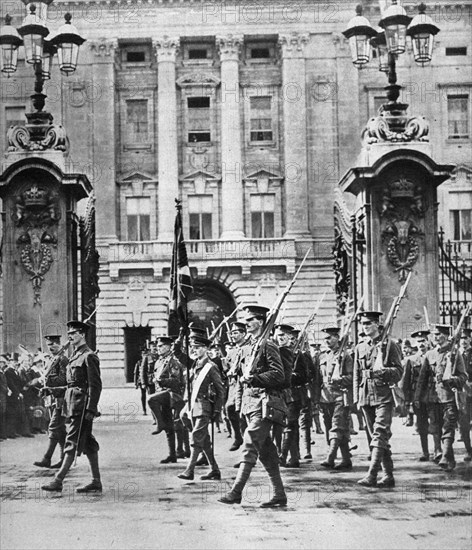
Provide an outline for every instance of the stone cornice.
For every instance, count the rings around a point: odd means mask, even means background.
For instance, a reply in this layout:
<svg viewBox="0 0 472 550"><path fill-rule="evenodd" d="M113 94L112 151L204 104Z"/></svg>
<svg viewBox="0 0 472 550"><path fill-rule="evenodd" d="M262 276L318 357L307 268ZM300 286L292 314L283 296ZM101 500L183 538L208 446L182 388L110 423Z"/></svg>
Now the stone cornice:
<svg viewBox="0 0 472 550"><path fill-rule="evenodd" d="M193 87L197 85L201 86L202 85L210 87L216 87L220 84L220 80L218 77L208 74L204 74L195 72L193 73L187 74L177 79L176 82L178 86L183 88L188 87Z"/></svg>

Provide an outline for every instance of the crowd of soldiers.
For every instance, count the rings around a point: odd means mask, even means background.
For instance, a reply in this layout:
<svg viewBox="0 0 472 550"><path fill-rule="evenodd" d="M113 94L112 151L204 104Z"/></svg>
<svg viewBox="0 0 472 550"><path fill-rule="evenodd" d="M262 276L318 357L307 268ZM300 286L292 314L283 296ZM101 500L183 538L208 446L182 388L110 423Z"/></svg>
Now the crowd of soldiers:
<svg viewBox="0 0 472 550"><path fill-rule="evenodd" d="M460 335L460 349L451 343L452 327L438 324L433 331L417 331L410 335L413 343L403 352L400 343L389 337L382 337L381 312L363 310L358 316L359 342L355 347L346 340L337 325L322 328L323 341L310 344L299 336L300 331L285 323L276 324L269 338L261 341L269 309L257 304L244 307L245 318L229 325L228 341L221 343L210 339L203 328L191 323L186 346L182 334L176 339L166 335L157 338L136 365L135 384L141 391L143 412L148 404L155 423L153 434L166 433L169 453L160 463L175 463L179 459L188 459L186 469L177 476L184 480L194 480L196 465L207 464L211 467L201 480L219 480L222 476L215 457L214 430L223 417L233 441L229 450L240 452L237 477L230 491L219 499L224 504L240 503L243 490L257 461L262 463L272 484L272 498L261 506L268 507L285 506L287 501L279 468L299 468L301 457L311 460L311 433L316 411L322 409L328 453L320 466L340 471L352 469L350 438L352 430L351 412L361 412L371 453L368 473L357 483L368 487L387 488L395 486L390 440L393 415L410 408L415 416L422 452L419 461L432 460L448 472L456 467L453 445L457 426L465 447L464 461L471 461L470 428L472 397L472 360L471 329L463 328ZM433 435L434 453L430 457L427 434ZM190 384L186 378L189 364Z"/></svg>
<svg viewBox="0 0 472 550"><path fill-rule="evenodd" d="M380 311L361 311L357 316L359 334L356 347L349 343L349 325L341 329L335 324L321 328L322 340L309 344L305 334L285 323L269 325L269 309L256 304L243 307L244 318L228 325L228 340L222 343L209 337L204 328L192 324L176 338L168 335L157 337L143 353L135 368L135 385L140 389L144 414L149 406L154 422L153 435L166 434L168 454L160 463L176 463L178 459L187 459L186 467L177 478L193 481L197 464L209 464L209 469L201 480L220 480L222 476L216 457L214 429L218 429L222 417L233 440L229 451L239 451L236 478L230 490L218 500L224 504L239 504L255 463L259 460L267 472L272 488L271 498L262 507L286 507L287 500L280 468L300 468L301 458L311 460L312 430L318 409L322 412L327 446L326 458L319 464L326 469L349 471L353 467L350 443L353 411L361 412L370 450L369 469L358 483L366 487L389 488L395 486L390 440L393 415L403 410L410 411L409 424L415 419L421 447L420 462L435 461L444 471L452 471L456 465L453 445L457 428L465 449L464 462L472 461L470 429L472 401L472 332L467 327L453 333L449 325L436 324L433 330L416 330L402 347L382 329ZM40 369L33 358L29 369L18 366L13 358L1 355L0 381L2 388L2 436L29 435L32 429L44 431L33 419L40 418L48 422L48 445L42 458L33 464L37 467L57 470L54 479L41 487L46 491L61 492L67 473L78 456L84 452L90 464L92 480L76 491L101 493L102 489L98 459L99 446L92 432L102 388L98 356L86 344L88 324L75 320L67 323L67 341L63 345L60 334L46 334L48 354L38 354L44 364ZM28 391L33 391L40 404L28 405ZM435 443L432 455L429 450L429 434ZM41 414L28 415L36 406L42 410ZM56 448L60 454L58 462L52 460Z"/></svg>

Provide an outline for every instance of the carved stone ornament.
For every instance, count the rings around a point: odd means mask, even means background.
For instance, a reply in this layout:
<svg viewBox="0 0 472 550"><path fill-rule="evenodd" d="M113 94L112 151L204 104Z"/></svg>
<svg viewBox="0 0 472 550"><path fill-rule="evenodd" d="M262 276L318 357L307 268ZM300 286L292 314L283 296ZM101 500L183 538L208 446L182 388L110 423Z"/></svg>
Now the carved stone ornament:
<svg viewBox="0 0 472 550"><path fill-rule="evenodd" d="M161 39L157 39L153 40L153 45L155 49L157 60L159 62L166 61L175 62L177 54L179 50L180 42L179 38L172 38L168 36L165 36Z"/></svg>
<svg viewBox="0 0 472 550"><path fill-rule="evenodd" d="M66 152L69 152L69 140L63 126L59 124L52 124L43 129L43 135L38 141L37 137L33 137L28 126L10 126L7 132L8 152L21 151L19 150L32 151L43 151L49 149ZM35 134L39 133L36 125L34 128Z"/></svg>
<svg viewBox="0 0 472 550"><path fill-rule="evenodd" d="M399 274L399 281L404 282L407 276L419 258L419 244L417 237L424 235L420 228L420 221L424 216L423 193L421 184L416 184L403 175L383 190L379 212L382 225L382 236L386 244L386 255L389 262Z"/></svg>
<svg viewBox="0 0 472 550"><path fill-rule="evenodd" d="M294 32L290 34L280 35L279 39L279 43L283 57L290 57L299 56L303 54L304 48L309 41L309 35L305 33L300 33Z"/></svg>
<svg viewBox="0 0 472 550"><path fill-rule="evenodd" d="M13 222L19 228L20 233L16 241L19 249L21 266L30 277L34 293L34 300L33 305L40 304L41 286L45 275L49 270L53 262L52 249L57 247L57 226L60 219L59 201L57 195L44 188L33 185L16 197L15 207L11 215Z"/></svg>
<svg viewBox="0 0 472 550"><path fill-rule="evenodd" d="M88 45L93 54L97 57L103 58L104 57L114 57L115 51L118 46L118 41L115 39L101 39L88 41Z"/></svg>
<svg viewBox="0 0 472 550"><path fill-rule="evenodd" d="M149 305L150 301L150 293L145 283L138 277L134 277L130 279L124 295L124 302L127 309L132 315L134 326L140 326L142 323L142 317Z"/></svg>
<svg viewBox="0 0 472 550"><path fill-rule="evenodd" d="M369 144L383 142L410 142L412 141L429 142L429 125L425 117L389 117L384 113L379 116L370 119L363 133L362 138L365 144Z"/></svg>
<svg viewBox="0 0 472 550"><path fill-rule="evenodd" d="M226 36L218 36L216 39L216 43L219 49L220 57L221 61L234 60L239 60L239 56L244 39L242 35L233 35L231 34Z"/></svg>

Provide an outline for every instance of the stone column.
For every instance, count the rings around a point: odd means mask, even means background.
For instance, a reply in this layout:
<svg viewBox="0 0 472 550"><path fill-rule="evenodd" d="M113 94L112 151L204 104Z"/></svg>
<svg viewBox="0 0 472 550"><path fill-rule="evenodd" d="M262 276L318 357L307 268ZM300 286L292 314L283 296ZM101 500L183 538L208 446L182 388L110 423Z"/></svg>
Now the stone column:
<svg viewBox="0 0 472 550"><path fill-rule="evenodd" d="M93 102L93 164L101 168L101 176L99 181L92 181L96 198L96 237L97 245L110 243L117 240L116 199L116 169L115 146L117 139L115 127L115 54L117 46L117 40L108 40L103 40L90 42L89 46L93 55L92 66L92 75L94 88L102 91L97 101Z"/></svg>
<svg viewBox="0 0 472 550"><path fill-rule="evenodd" d="M217 37L221 63L221 158L222 168L222 239L240 239L244 237L243 196L242 173L241 138L240 109L239 62L240 49L243 42L243 36L228 35L221 37Z"/></svg>
<svg viewBox="0 0 472 550"><path fill-rule="evenodd" d="M179 46L179 39L165 36L161 39L157 39L153 42L156 52L158 67L158 183L158 240L163 241L172 241L173 237L175 214L175 199L179 197L178 172L177 115L176 80L176 57Z"/></svg>
<svg viewBox="0 0 472 550"><path fill-rule="evenodd" d="M307 34L292 33L288 35L280 35L279 40L282 57L282 91L283 113L283 136L285 156L284 161L286 204L286 228L285 237L309 237L308 220L307 140L306 131L306 95L304 47L308 42L309 38Z"/></svg>

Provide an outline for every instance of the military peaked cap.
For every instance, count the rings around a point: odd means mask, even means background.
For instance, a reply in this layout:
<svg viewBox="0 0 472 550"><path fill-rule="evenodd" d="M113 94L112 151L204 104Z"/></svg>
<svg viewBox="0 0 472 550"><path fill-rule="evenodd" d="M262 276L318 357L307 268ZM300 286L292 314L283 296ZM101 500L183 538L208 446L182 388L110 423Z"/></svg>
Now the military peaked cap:
<svg viewBox="0 0 472 550"><path fill-rule="evenodd" d="M255 304L253 305L248 305L243 308L246 313L248 317L251 316L262 318L265 318L269 310L269 308Z"/></svg>
<svg viewBox="0 0 472 550"><path fill-rule="evenodd" d="M415 339L422 338L426 338L431 334L429 330L420 330L413 332L410 336Z"/></svg>
<svg viewBox="0 0 472 550"><path fill-rule="evenodd" d="M77 320L72 320L68 322L67 323L68 331L70 331L77 330L85 333L89 330L90 326L87 324L81 321Z"/></svg>
<svg viewBox="0 0 472 550"><path fill-rule="evenodd" d="M247 327L245 323L243 322L233 322L230 327L230 330L233 331L247 332Z"/></svg>
<svg viewBox="0 0 472 550"><path fill-rule="evenodd" d="M192 336L191 334L190 339L190 343L198 346L209 347L211 343L211 342L212 341L207 338L199 336Z"/></svg>
<svg viewBox="0 0 472 550"><path fill-rule="evenodd" d="M364 318L371 321L379 322L380 317L384 314L383 313L379 311L361 311L358 315L359 320L361 320Z"/></svg>
<svg viewBox="0 0 472 550"><path fill-rule="evenodd" d="M434 327L434 332L436 333L440 333L444 335L449 336L451 331L451 326L446 324L435 324Z"/></svg>
<svg viewBox="0 0 472 550"><path fill-rule="evenodd" d="M286 334L290 334L291 335L293 333L294 327L290 325L282 323L280 324L276 324L274 327L274 329L278 330Z"/></svg>

